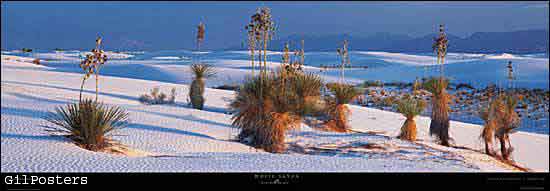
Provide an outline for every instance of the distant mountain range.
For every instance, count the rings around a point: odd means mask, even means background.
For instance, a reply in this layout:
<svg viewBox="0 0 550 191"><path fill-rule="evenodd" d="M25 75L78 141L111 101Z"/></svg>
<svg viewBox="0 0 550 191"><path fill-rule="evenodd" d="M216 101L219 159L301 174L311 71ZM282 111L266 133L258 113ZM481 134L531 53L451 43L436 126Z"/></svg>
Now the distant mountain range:
<svg viewBox="0 0 550 191"><path fill-rule="evenodd" d="M272 41L270 46L272 50L282 50L286 42L291 43L291 49L296 49L300 47L300 41L303 39L305 43L305 51L334 51L341 45L343 40L348 39L350 50L362 50L366 51L370 50L394 52L432 52L432 47L433 39L437 34L430 34L425 36L414 38L409 36L386 33L378 33L373 35L364 37L346 34L342 35L291 35L284 38ZM477 32L465 38L463 38L450 34L447 35L449 40L449 52L464 52L487 53L539 53L548 52L549 48L549 34L548 30L523 30L525 31L502 32ZM226 48L231 50L240 49L247 49L241 45Z"/></svg>

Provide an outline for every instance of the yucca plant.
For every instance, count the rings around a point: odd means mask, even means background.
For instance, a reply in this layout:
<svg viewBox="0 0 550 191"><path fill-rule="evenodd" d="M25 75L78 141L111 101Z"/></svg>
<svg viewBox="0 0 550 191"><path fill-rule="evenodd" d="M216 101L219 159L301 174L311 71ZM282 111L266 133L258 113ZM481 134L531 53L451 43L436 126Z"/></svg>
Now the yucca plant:
<svg viewBox="0 0 550 191"><path fill-rule="evenodd" d="M203 96L205 88L205 79L211 77L215 75L215 71L213 66L208 64L192 64L190 67L192 72L194 75L194 77L189 90L189 96L191 103L192 107L196 109L202 110L204 105L205 100Z"/></svg>
<svg viewBox="0 0 550 191"><path fill-rule="evenodd" d="M498 100L492 100L488 105L487 107L482 107L479 112L479 116L484 122L482 133L481 132L480 138L484 141L486 154L491 155L489 156L494 156L494 152L492 148L494 134L495 130L498 126L497 121L495 118L495 113L497 109L500 104Z"/></svg>
<svg viewBox="0 0 550 191"><path fill-rule="evenodd" d="M414 98L410 96L406 96L408 97L401 100L397 103L396 111L402 114L406 117L406 120L401 128L400 133L398 137L401 139L411 141L416 141L417 134L416 125L414 118L422 112L425 108L426 104L423 100Z"/></svg>
<svg viewBox="0 0 550 191"><path fill-rule="evenodd" d="M325 101L326 103L325 110L327 115L329 119L325 124L327 127L329 129L340 132L347 132L350 128L347 121L350 113L350 111L346 104L350 103L352 101L362 93L352 86L353 85L334 83L327 86L334 95L327 97Z"/></svg>
<svg viewBox="0 0 550 191"><path fill-rule="evenodd" d="M515 107L517 106L517 99L510 95L503 94L494 99L490 102L488 107L481 110L480 112L480 116L485 122L484 128L480 137L482 138L485 143L485 149L487 154L494 156L495 154L491 146L493 142L493 138L497 138L500 144L501 155L504 160L508 160L513 149L514 148L507 148L507 144L510 145L509 140L509 135L515 128L519 127L520 119L518 115L515 111Z"/></svg>
<svg viewBox="0 0 550 191"><path fill-rule="evenodd" d="M423 84L423 88L428 91L432 94L431 99L432 110L430 127L429 132L431 136L435 135L441 145L450 146L449 126L450 124L448 111L450 110L449 104L451 101L451 97L447 91L449 80L442 77L432 78L428 80Z"/></svg>
<svg viewBox="0 0 550 191"><path fill-rule="evenodd" d="M495 112L498 126L495 130L495 137L499 139L500 145L501 153L503 160L508 160L513 149L509 141L509 134L514 131L514 129L518 128L520 123L520 119L515 109L518 103L517 98L507 94L503 94L497 98L500 102L497 112ZM507 148L506 144L511 146Z"/></svg>
<svg viewBox="0 0 550 191"><path fill-rule="evenodd" d="M320 88L322 84L320 77L314 74L295 73L283 77L284 68L278 71L270 73L262 78L261 76L249 78L245 84L240 88L237 94L237 98L230 105L236 112L233 118L233 125L242 129L239 138L242 142L247 142L257 147L262 148L269 152L279 153L284 151L284 134L287 130L299 127L299 123L304 116L310 113L312 106L318 102L320 95Z"/></svg>
<svg viewBox="0 0 550 191"><path fill-rule="evenodd" d="M236 99L229 105L236 111L233 117L233 125L241 129L239 136L239 140L250 144L256 147L261 148L269 152L279 153L284 151L284 132L291 127L292 124L295 124L296 118L289 107L293 105L284 102L282 94L284 92L277 90L281 87L279 78L274 75L268 75L263 77L259 76L249 78L242 87L238 91Z"/></svg>
<svg viewBox="0 0 550 191"><path fill-rule="evenodd" d="M44 126L46 131L64 135L72 140L78 145L88 150L97 151L104 149L112 145L113 141L110 137L110 133L127 125L128 113L123 109L117 106L111 107L106 106L101 103L95 102L90 99L86 99L78 103L69 104L65 107L60 107L56 108L55 112L49 112L44 119L54 125L50 126Z"/></svg>

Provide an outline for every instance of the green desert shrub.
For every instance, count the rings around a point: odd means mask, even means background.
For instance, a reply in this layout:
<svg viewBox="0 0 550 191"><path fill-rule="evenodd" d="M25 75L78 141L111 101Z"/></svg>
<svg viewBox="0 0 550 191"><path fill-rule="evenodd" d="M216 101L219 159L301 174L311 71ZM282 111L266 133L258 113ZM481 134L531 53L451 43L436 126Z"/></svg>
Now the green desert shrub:
<svg viewBox="0 0 550 191"><path fill-rule="evenodd" d="M416 141L417 130L416 129L416 123L414 120L415 117L420 114L425 108L426 104L423 100L414 98L410 96L406 96L408 97L402 99L397 102L396 110L405 116L406 120L401 128L399 138L405 140Z"/></svg>
<svg viewBox="0 0 550 191"><path fill-rule="evenodd" d="M334 83L327 85L329 89L333 95L325 98L325 104L326 102L325 110L328 120L325 124L328 129L340 132L347 132L350 128L348 123L348 119L350 111L346 104L350 103L352 101L362 93L352 86L347 84Z"/></svg>
<svg viewBox="0 0 550 191"><path fill-rule="evenodd" d="M112 145L113 141L110 137L110 133L127 125L128 121L128 113L123 109L117 106L109 107L101 103L95 102L90 99L86 99L81 102L70 104L65 107L59 107L53 112L49 112L45 119L45 120L54 125L44 126L47 132L62 134L69 138L78 145L88 150L97 151L104 149Z"/></svg>
<svg viewBox="0 0 550 191"><path fill-rule="evenodd" d="M139 101L144 104L171 104L175 103L176 89L174 88L171 89L171 93L169 97L164 93L160 91L158 87L156 87L151 90L150 94L144 94L139 97Z"/></svg>
<svg viewBox="0 0 550 191"><path fill-rule="evenodd" d="M203 96L205 88L205 79L211 77L215 75L215 72L213 66L206 64L198 63L200 64L193 64L190 66L191 70L194 75L194 77L189 90L189 94L190 102L193 108L197 109L202 110L204 105L205 100Z"/></svg>

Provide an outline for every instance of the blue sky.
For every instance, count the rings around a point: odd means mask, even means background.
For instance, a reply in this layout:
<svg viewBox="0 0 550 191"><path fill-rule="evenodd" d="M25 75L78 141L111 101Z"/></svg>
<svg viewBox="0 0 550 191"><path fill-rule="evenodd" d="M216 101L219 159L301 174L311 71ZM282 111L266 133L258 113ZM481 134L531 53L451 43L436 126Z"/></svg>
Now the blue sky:
<svg viewBox="0 0 550 191"><path fill-rule="evenodd" d="M113 2L2 2L2 48L17 44L29 47L77 47L93 45L96 34L100 33L107 39L115 39L133 46L144 46L140 43L154 44L155 47L166 47L166 49L193 47L195 27L200 21L206 22L206 33L205 47L216 48L238 45L246 38L243 27L248 21L249 17L259 6L269 6L278 27L277 36L282 37L294 34L314 34L319 35L348 33L359 36L364 36L379 32L386 32L416 37L434 33L439 23L444 23L449 33L463 37L476 32L491 32L536 29L547 29L549 20L548 11L548 2L114 2Z"/></svg>

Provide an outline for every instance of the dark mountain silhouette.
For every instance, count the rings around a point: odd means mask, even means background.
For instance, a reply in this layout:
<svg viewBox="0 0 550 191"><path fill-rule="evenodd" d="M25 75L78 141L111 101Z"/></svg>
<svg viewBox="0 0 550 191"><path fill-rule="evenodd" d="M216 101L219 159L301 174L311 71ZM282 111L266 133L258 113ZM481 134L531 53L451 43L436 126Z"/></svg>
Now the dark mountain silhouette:
<svg viewBox="0 0 550 191"><path fill-rule="evenodd" d="M335 51L342 43L344 39L348 39L350 49L355 50L372 50L394 52L431 52L433 40L436 35L435 33L415 38L409 36L386 33L378 33L365 37L347 34L337 35L312 35L308 34L296 35L291 35L284 38L272 41L270 47L274 50L281 50L286 42L290 43L291 49L296 49L300 47L300 41L304 38L306 51ZM477 32L465 38L462 38L452 34L448 34L449 44L449 52L464 52L487 53L540 53L544 52L548 53L549 39L549 34L548 30L522 30L524 31L502 32ZM229 47L226 49L246 49L242 45Z"/></svg>

